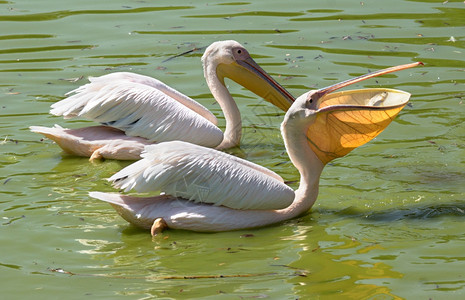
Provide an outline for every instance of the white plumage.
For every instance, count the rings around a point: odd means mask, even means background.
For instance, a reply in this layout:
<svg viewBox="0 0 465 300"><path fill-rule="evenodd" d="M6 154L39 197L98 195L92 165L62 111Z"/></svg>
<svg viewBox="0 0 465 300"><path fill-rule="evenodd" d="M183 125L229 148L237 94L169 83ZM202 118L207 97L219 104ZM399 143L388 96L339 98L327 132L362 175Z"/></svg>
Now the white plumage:
<svg viewBox="0 0 465 300"><path fill-rule="evenodd" d="M295 192L285 185L276 174L257 165L218 151L187 143L176 141L146 146L142 159L128 166L109 178L117 188L142 192L163 192L164 194L152 197L138 197L95 192L91 192L90 196L110 203L125 220L143 228L150 228L153 236L166 227L199 231L219 231L240 229L268 225L295 217L309 210L317 199L320 175L326 163L334 159L343 156L377 136L407 104L410 94L402 91L387 89L358 90L332 94L333 91L368 78L416 66L420 63L412 63L375 72L322 89L305 93L298 98L286 113L281 130L289 158L300 173L300 184Z"/></svg>
<svg viewBox="0 0 465 300"><path fill-rule="evenodd" d="M94 126L75 129L67 129L55 124L55 127L30 126L30 130L41 134L53 140L65 151L76 155L93 158L94 156L103 157L110 159L119 159L123 157L130 160L136 160L140 158L140 154L150 142L144 138L127 136L118 129L106 126Z"/></svg>
<svg viewBox="0 0 465 300"><path fill-rule="evenodd" d="M168 86L154 79L157 83L156 87L146 83L152 78L130 73L115 73L95 78L90 78L90 83L83 86L74 91L74 94L66 99L52 105L51 113L65 118L82 117L119 129L129 136L142 137L153 143L172 140L174 138L209 147L213 147L219 144L223 138L223 132L213 123L186 106L177 100L162 92L168 88ZM199 111L208 112L210 119L215 120L213 115L205 108L197 103Z"/></svg>
<svg viewBox="0 0 465 300"><path fill-rule="evenodd" d="M148 76L127 72L118 72L96 77L89 77L90 83L79 87L67 93L67 96L75 94L67 99L69 101L61 101L56 103L51 106L51 114L64 116L65 119L77 116L84 113L87 110L79 111L83 106L87 104L87 99L92 95L96 97L98 92L103 89L108 85L113 86L115 82L119 82L116 85L122 84L127 89L123 93L131 94L131 83L139 85L139 89L144 90L145 87L150 91L149 87L177 101L186 107L199 114L216 125L217 121L216 117L206 108L202 105L189 97L172 88L159 80ZM105 97L110 98L104 102L113 101L117 101L119 97L113 98L100 94L95 101L100 102L99 97ZM144 99L151 104L156 106L156 97ZM131 105L131 101L128 99L129 105Z"/></svg>
<svg viewBox="0 0 465 300"><path fill-rule="evenodd" d="M36 126L31 127L31 131L43 134L53 140L68 153L83 156L90 156L91 160L97 158L134 159L134 152L140 155L139 138L145 139L147 144L176 140L180 140L208 147L224 149L240 145L242 126L240 113L234 100L225 85L224 78L230 78L266 100L286 111L295 99L252 60L246 49L236 41L222 41L211 44L206 50L202 58L205 78L213 96L223 110L226 126L224 134L217 126L217 119L210 111L192 99L156 79L138 74L123 72L114 73L98 77L90 77L88 83L68 93L66 98L52 105L49 113L66 118L82 117L119 130L119 138L111 131L111 136L114 140L102 135L107 131L101 127L92 127L98 131L94 136L91 129L87 130L83 136L82 131L55 127L53 131L46 127ZM116 140L125 139L127 146L134 137L134 148L123 152L114 147Z"/></svg>
<svg viewBox="0 0 465 300"><path fill-rule="evenodd" d="M294 198L294 191L283 183L278 175L264 168L239 158L223 153L219 151L180 141L172 141L146 147L141 159L112 176L108 181L113 181L115 187L128 191L133 189L140 192L160 191L168 195L193 201L197 203L209 203L237 209L279 209L289 206Z"/></svg>

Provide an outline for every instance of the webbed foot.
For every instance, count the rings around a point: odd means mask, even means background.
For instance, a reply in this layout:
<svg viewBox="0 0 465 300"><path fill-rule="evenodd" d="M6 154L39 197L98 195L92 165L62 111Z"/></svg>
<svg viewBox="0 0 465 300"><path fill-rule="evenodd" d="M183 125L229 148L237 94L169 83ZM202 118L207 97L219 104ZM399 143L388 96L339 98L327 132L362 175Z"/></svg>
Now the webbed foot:
<svg viewBox="0 0 465 300"><path fill-rule="evenodd" d="M166 228L168 228L168 226L166 222L165 222L163 218L158 218L156 219L155 219L151 228L151 235L154 236L155 236L160 233Z"/></svg>

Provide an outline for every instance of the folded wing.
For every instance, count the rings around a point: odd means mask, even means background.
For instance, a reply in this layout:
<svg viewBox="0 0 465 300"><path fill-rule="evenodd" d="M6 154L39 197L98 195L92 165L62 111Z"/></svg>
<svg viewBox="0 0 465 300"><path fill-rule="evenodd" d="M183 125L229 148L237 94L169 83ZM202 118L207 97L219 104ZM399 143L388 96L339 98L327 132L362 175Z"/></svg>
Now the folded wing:
<svg viewBox="0 0 465 300"><path fill-rule="evenodd" d="M145 76L129 73L113 73L102 77L90 78L91 82L71 92L69 97L52 105L51 114L60 115L66 118L83 117L121 130L130 136L137 136L145 138L152 142L160 142L174 140L181 140L198 144L209 147L214 147L222 141L223 135L220 129L215 126L216 118L204 107L193 100L155 79Z"/></svg>
<svg viewBox="0 0 465 300"><path fill-rule="evenodd" d="M197 203L207 203L225 206L236 209L280 209L289 206L294 199L294 191L283 183L278 175L262 167L233 156L211 149L179 141L173 141L147 146L141 160L130 165L108 179L114 183L115 187L128 191L133 189L140 192L160 191L173 196L193 201Z"/></svg>

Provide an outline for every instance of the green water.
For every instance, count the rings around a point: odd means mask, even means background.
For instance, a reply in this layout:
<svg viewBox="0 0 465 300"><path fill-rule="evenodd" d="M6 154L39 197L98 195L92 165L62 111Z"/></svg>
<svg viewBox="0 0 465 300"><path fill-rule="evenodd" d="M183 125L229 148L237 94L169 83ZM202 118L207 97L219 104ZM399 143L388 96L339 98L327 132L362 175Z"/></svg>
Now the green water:
<svg viewBox="0 0 465 300"><path fill-rule="evenodd" d="M465 296L465 236L463 225L465 218L465 29L465 5L463 1L348 1L344 0L324 1L117 1L0 0L0 291L5 299L51 299L55 298L148 299L229 299L252 298L287 299L461 299ZM113 191L104 179L128 163L113 161L91 163L86 159L64 155L57 146L28 131L30 125L81 127L92 123L81 120L65 120L48 115L49 105L63 98L64 93L84 83L87 75L97 76L114 71L131 71L156 77L191 96L220 116L220 110L211 97L202 76L199 51L163 62L179 53L223 39L234 39L244 44L255 59L294 95L376 69L421 60L425 66L361 83L358 87L388 87L402 89L412 93L411 103L388 128L375 140L328 165L322 174L319 200L308 215L275 226L259 229L210 234L171 230L155 240L146 232L133 227L117 216L111 207L88 197L88 191ZM278 130L283 114L232 82L230 88L240 106L245 124L241 149L233 153L272 169L290 181L298 180L298 173L289 162Z"/></svg>

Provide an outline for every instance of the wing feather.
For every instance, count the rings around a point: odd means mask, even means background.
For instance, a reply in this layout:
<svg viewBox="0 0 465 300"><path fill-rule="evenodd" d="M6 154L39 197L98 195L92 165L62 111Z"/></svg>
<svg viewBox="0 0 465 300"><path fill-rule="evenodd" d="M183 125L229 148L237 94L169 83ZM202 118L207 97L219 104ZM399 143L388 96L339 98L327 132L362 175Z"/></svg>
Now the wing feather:
<svg viewBox="0 0 465 300"><path fill-rule="evenodd" d="M147 146L141 160L130 165L108 179L114 183L115 187L128 191L133 189L139 192L161 191L169 195L186 199L199 203L208 203L225 206L236 209L280 209L289 206L294 199L294 191L279 180L273 176L269 176L262 171L262 167L222 152L179 141L173 141Z"/></svg>
<svg viewBox="0 0 465 300"><path fill-rule="evenodd" d="M172 95L183 95L151 77L142 76L147 80L128 80L123 77L130 73L119 74L115 73L96 78L90 78L91 82L71 92L74 94L63 100L52 105L51 113L55 115L61 115L67 118L79 116L122 130L128 135L143 137L152 142L160 142L174 140L181 140L209 147L217 146L223 140L223 133L211 122L177 100L161 91L159 87L164 86L162 90L167 91ZM196 107L203 107L198 102ZM151 85L147 84L149 80Z"/></svg>
<svg viewBox="0 0 465 300"><path fill-rule="evenodd" d="M79 94L91 92L95 91L115 81L120 81L120 80L128 82L138 83L152 87L158 90L199 114L217 126L218 121L216 117L205 107L189 97L165 84L159 80L148 76L127 72L116 72L98 77L89 77L90 83L79 87L67 93L66 95ZM64 115L59 113L56 115Z"/></svg>

